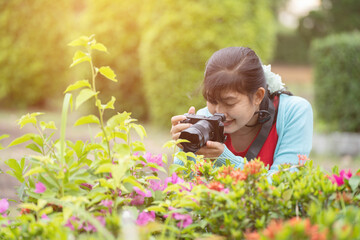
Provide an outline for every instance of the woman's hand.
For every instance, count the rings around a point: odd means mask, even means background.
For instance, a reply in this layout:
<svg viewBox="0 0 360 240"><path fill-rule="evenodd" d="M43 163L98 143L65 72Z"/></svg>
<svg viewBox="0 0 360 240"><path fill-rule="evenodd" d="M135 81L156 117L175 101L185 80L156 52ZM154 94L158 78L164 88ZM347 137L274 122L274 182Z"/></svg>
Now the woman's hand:
<svg viewBox="0 0 360 240"><path fill-rule="evenodd" d="M204 155L205 158L209 158L213 159L218 157L223 153L224 149L224 144L219 142L211 141L207 141L206 145L199 149L196 153L198 155Z"/></svg>
<svg viewBox="0 0 360 240"><path fill-rule="evenodd" d="M186 119L186 116L184 115L178 115L171 118L172 127L171 130L172 139L175 140L179 139L181 132L191 126L191 124L189 123L182 123L180 122ZM190 107L188 111L189 114L195 114L195 107ZM182 147L181 145L178 147Z"/></svg>

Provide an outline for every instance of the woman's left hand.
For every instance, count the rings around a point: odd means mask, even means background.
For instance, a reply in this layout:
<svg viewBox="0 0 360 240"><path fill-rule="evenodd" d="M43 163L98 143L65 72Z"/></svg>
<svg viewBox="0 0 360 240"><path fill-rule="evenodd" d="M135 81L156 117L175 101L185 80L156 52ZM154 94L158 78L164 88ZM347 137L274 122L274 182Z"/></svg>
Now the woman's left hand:
<svg viewBox="0 0 360 240"><path fill-rule="evenodd" d="M207 141L206 146L203 147L199 149L196 153L198 155L204 155L205 158L216 158L220 156L223 152L224 151L224 147L223 143L212 141Z"/></svg>

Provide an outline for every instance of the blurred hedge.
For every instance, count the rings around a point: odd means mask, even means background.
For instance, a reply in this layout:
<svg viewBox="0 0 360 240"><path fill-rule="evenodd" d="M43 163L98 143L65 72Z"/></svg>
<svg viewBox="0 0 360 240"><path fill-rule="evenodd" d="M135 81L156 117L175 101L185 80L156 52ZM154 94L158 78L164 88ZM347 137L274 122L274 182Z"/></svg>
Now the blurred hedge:
<svg viewBox="0 0 360 240"><path fill-rule="evenodd" d="M277 37L275 55L273 61L277 63L296 64L309 64L309 59L308 53L309 45L298 32L294 31L288 31L286 32L278 32Z"/></svg>
<svg viewBox="0 0 360 240"><path fill-rule="evenodd" d="M331 35L323 39L318 39L314 41L311 48L312 58L314 62L315 80L315 99L316 109L320 118L324 121L335 124L340 131L360 132L360 67L360 32L354 32L352 33L346 33Z"/></svg>
<svg viewBox="0 0 360 240"><path fill-rule="evenodd" d="M247 46L253 48L266 63L272 56L275 37L274 20L268 0L223 0L220 5L217 1L205 0L194 1L190 0L179 1L175 0L161 0L146 4L141 15L143 31L140 48L140 60L147 100L149 105L150 116L152 121L161 125L168 126L170 122L170 116L186 113L190 106L194 105L198 108L206 105L201 95L200 86L202 81L205 63L212 53L221 48L231 46Z"/></svg>
<svg viewBox="0 0 360 240"><path fill-rule="evenodd" d="M55 1L39 0L11 0L11 1L0 1L0 82L0 99L2 108L38 106L43 107L47 106L47 101L62 94L68 81L68 68L71 62L71 58L67 44L69 40L68 35L71 28L72 5L70 0Z"/></svg>
<svg viewBox="0 0 360 240"><path fill-rule="evenodd" d="M115 96L117 100L115 104L116 111L128 111L132 112L134 118L146 119L147 111L147 106L145 100L141 78L141 73L139 67L139 59L138 50L140 39L140 27L138 22L141 6L146 3L144 0L130 0L114 1L104 0L100 1L96 0L88 0L86 3L85 15L83 19L83 34L91 35L96 33L96 39L110 48L108 50L110 55L106 56L102 55L95 56L95 63L99 65L109 65L117 74L118 83L110 83L107 81L99 82L98 87L105 97Z"/></svg>

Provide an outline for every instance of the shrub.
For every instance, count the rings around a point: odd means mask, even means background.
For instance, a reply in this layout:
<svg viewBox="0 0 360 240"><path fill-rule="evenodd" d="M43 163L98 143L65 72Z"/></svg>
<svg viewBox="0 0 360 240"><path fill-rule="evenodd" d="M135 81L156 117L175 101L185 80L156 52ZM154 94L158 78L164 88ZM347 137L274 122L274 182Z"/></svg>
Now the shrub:
<svg viewBox="0 0 360 240"><path fill-rule="evenodd" d="M360 132L360 126L360 97L359 93L360 89L360 71L359 67L360 61L360 32L354 32L352 33L347 33L331 35L323 39L319 39L313 42L311 51L314 64L315 78L315 105L319 116L323 121L335 124L340 131Z"/></svg>
<svg viewBox="0 0 360 240"><path fill-rule="evenodd" d="M52 99L61 96L61 90L65 90L69 78L67 69L70 64L68 60L71 55L66 45L69 40L67 34L72 27L72 6L68 0L58 2L46 1L27 1L16 0L12 1L2 1L0 4L0 64L0 78L1 80L0 91L1 108L24 107L32 106L43 107ZM43 93L46 88L46 94Z"/></svg>
<svg viewBox="0 0 360 240"><path fill-rule="evenodd" d="M253 48L266 63L272 56L275 37L274 21L268 0L248 0L244 1L226 0L219 4L215 1L204 0L198 1L184 1L164 0L150 2L146 4L141 15L143 32L140 48L140 61L143 77L147 102L148 102L151 121L164 126L169 126L171 116L185 113L192 104L197 108L203 107L205 103L200 93L200 88L207 59L218 49L231 46L247 46Z"/></svg>

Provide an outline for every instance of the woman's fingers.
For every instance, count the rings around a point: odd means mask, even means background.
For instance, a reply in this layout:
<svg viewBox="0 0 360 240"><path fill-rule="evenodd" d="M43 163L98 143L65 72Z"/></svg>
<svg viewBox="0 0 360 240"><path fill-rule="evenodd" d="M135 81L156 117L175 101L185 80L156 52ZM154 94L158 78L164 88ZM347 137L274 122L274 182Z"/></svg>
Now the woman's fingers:
<svg viewBox="0 0 360 240"><path fill-rule="evenodd" d="M195 107L193 106L191 106L188 111L188 114L195 114L196 112Z"/></svg>

